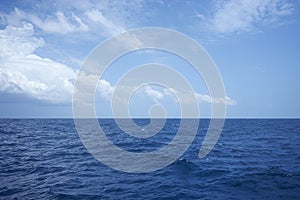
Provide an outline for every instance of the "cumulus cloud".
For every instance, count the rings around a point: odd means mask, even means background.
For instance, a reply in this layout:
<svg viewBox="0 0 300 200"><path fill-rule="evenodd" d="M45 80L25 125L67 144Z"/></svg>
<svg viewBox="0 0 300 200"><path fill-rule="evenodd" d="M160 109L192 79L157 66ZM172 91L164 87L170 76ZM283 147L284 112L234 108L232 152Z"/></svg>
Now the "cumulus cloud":
<svg viewBox="0 0 300 200"><path fill-rule="evenodd" d="M32 24L24 22L22 26L20 27L7 26L5 29L0 31L0 44L1 42L0 51L1 52L0 59L0 91L8 93L21 93L36 99L49 101L53 103L70 101L73 89L73 83L76 77L76 72L72 69L65 65L47 58L41 58L33 52L44 44L43 39L33 36L34 30Z"/></svg>
<svg viewBox="0 0 300 200"><path fill-rule="evenodd" d="M7 57L22 57L26 56L30 54L36 49L44 45L44 40L40 38L33 37L34 30L32 24L28 23L23 23L21 27L19 27L7 26L4 30L0 30L0 39L1 43L0 48L0 55L3 59Z"/></svg>
<svg viewBox="0 0 300 200"><path fill-rule="evenodd" d="M291 3L288 3L284 0L231 0L227 1L221 1L221 3L217 5L216 11L210 21L210 27L215 31L219 33L229 33L245 31L250 30L255 27L259 24L275 24L279 21L281 17L286 16L291 14L293 10L293 7Z"/></svg>
<svg viewBox="0 0 300 200"><path fill-rule="evenodd" d="M23 57L16 57L7 59L5 62L1 63L0 72L0 77L2 85L0 89L1 91L11 93L15 92L19 93L23 93L37 99L42 100L50 101L55 103L68 101L72 93L73 89L73 81L76 77L76 74L73 70L62 64L46 58L42 58L33 54Z"/></svg>
<svg viewBox="0 0 300 200"><path fill-rule="evenodd" d="M21 27L7 26L4 30L0 30L0 43L2 44L0 47L0 92L5 93L23 94L35 99L47 101L53 103L60 103L71 102L75 81L78 73L75 70L68 66L48 58L42 58L34 53L37 48L42 47L45 43L43 39L34 36L34 30L32 24L24 22ZM97 92L105 99L109 99L112 93L113 87L105 80L98 80ZM94 77L97 81L99 77Z"/></svg>
<svg viewBox="0 0 300 200"><path fill-rule="evenodd" d="M109 82L103 79L100 79L98 82L97 88L97 92L104 98L107 100L109 100L110 99L114 89Z"/></svg>

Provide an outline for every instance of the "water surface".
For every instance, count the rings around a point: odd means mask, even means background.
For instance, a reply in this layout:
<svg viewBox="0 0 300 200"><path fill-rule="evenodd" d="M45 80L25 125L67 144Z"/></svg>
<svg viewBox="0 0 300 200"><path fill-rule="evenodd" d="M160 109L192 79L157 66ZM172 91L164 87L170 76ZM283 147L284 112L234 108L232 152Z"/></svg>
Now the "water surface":
<svg viewBox="0 0 300 200"><path fill-rule="evenodd" d="M210 154L202 160L198 159L198 154L201 143L208 127L209 120L200 120L199 130L193 143L183 156L174 163L165 168L151 173L137 174L130 174L113 170L99 162L87 151L81 142L71 119L0 119L0 199L147 199L279 199L300 199L300 119L228 119L218 143ZM174 137L180 123L180 119L168 119L166 124L160 133L150 139L137 139L123 133L116 125L112 119L100 119L100 123L110 139L117 145L126 150L136 152L152 151L162 147ZM146 119L137 119L136 123L143 125L150 122Z"/></svg>

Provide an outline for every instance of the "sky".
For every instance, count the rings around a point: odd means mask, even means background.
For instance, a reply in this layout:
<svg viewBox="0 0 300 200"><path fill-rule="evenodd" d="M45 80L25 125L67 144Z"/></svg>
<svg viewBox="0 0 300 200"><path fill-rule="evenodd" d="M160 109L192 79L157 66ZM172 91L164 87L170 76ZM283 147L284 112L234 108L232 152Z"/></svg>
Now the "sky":
<svg viewBox="0 0 300 200"><path fill-rule="evenodd" d="M7 118L72 117L72 97L77 74L85 60L93 49L107 39L131 29L147 27L160 27L178 31L190 37L203 47L217 66L222 77L226 91L227 118L300 118L300 78L299 54L300 50L300 2L284 0L262 0L162 1L142 0L122 1L78 1L74 0L44 1L11 1L0 2L0 118ZM144 50L128 54L115 61L99 80L95 96L97 117L111 117L110 99L117 82L122 75L138 65L155 62L171 66L181 73L190 83L194 90L196 98L199 104L201 117L210 117L212 99L202 78L197 75L190 64L175 55L157 50ZM181 116L178 104L166 89L156 85L148 85L137 90L130 102L129 109L133 117L147 117L150 106L156 104L164 105L169 117Z"/></svg>

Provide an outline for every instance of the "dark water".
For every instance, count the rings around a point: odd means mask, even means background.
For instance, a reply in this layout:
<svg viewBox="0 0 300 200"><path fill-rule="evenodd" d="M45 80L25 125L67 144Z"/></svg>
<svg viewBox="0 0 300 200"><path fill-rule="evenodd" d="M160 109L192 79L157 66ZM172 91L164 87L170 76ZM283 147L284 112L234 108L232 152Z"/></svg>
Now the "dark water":
<svg viewBox="0 0 300 200"><path fill-rule="evenodd" d="M300 199L300 120L278 119L274 120L268 119L242 119L226 120L225 126L221 136L213 151L203 159L198 159L198 152L210 120L201 120L198 133L193 143L189 149L179 160L165 168L151 173L137 174L130 174L113 170L94 159L83 146L75 129L73 120L48 119L0 119L0 199L140 199ZM113 120L108 120L99 120L110 138L118 145L129 151L148 151L152 144L154 150L161 147L173 137L178 127L180 120L170 119L154 141L139 142L123 134L116 126ZM149 121L140 119L136 122L142 124Z"/></svg>

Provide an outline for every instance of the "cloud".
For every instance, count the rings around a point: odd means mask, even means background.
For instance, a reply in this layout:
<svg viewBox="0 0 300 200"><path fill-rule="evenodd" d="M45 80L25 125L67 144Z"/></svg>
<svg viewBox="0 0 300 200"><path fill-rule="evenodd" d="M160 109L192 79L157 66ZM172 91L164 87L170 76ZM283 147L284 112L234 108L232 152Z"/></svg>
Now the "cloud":
<svg viewBox="0 0 300 200"><path fill-rule="evenodd" d="M33 25L29 23L25 23L20 27L7 26L4 30L0 30L0 54L0 92L4 93L21 94L26 95L32 98L53 103L66 103L71 102L74 87L74 83L77 77L77 72L71 68L63 64L47 58L42 58L34 53L36 49L44 45L43 39L33 36L34 32ZM97 91L104 99L109 99L114 88L105 80L99 80L98 83ZM98 77L93 77L97 80L98 80Z"/></svg>
<svg viewBox="0 0 300 200"><path fill-rule="evenodd" d="M223 104L225 103L227 105L233 106L237 104L236 100L235 100L231 98L226 96L225 98L213 98L210 96L206 94L202 94L195 92L194 94L197 101L201 104L202 103L206 103ZM164 94L168 95L169 96L173 94L180 93L182 94L179 96L183 97L181 100L182 101L183 101L186 103L190 102L192 100L184 97L187 97L190 95L183 95L187 93L188 92L183 91L179 91L173 88L169 88L168 90L164 90Z"/></svg>
<svg viewBox="0 0 300 200"><path fill-rule="evenodd" d="M191 99L183 98L188 96L190 95L183 95L187 93L185 91L181 91L181 92L173 88L165 88L161 89L150 87L152 86L147 85L147 86L141 88L145 95L151 98L152 101L156 103L161 103L165 100L170 98L170 97L174 99L176 103L178 101L176 100L174 95L179 93L184 94L179 96L184 97L180 100L186 103L191 102ZM234 106L238 103L233 99L229 97L221 98L213 98L210 96L206 94L202 94L195 92L194 94L199 104L204 103L225 104L230 106ZM130 89L130 87L127 87L123 86L124 89ZM113 91L113 87L111 91L112 93Z"/></svg>
<svg viewBox="0 0 300 200"><path fill-rule="evenodd" d="M68 102L74 88L72 83L75 78L75 72L71 69L64 65L48 59L41 58L33 54L32 54L22 58L14 58L7 60L5 63L1 63L0 73L0 77L2 85L0 89L2 92L15 93L20 93L25 94L33 98L40 100L45 100L53 103Z"/></svg>
<svg viewBox="0 0 300 200"><path fill-rule="evenodd" d="M158 102L158 100L160 100L164 98L164 93L160 92L161 91L156 90L149 86L146 86L144 90L146 91L144 92L156 102Z"/></svg>
<svg viewBox="0 0 300 200"><path fill-rule="evenodd" d="M11 93L24 94L36 99L43 100L55 103L70 101L73 89L73 83L76 77L76 72L72 69L65 65L47 58L42 58L33 53L39 47L43 46L44 42L42 39L33 36L34 32L32 24L28 23L24 23L21 27L8 26L3 30L0 31L0 43L2 44L0 48L1 55L0 56L0 84L1 82L0 91L2 92Z"/></svg>
<svg viewBox="0 0 300 200"><path fill-rule="evenodd" d="M200 104L202 102L211 103L220 104L220 103L224 104L225 103L227 105L233 106L237 104L236 100L229 98L231 97L221 98L213 98L210 96L206 94L203 94L195 93L196 98Z"/></svg>
<svg viewBox="0 0 300 200"><path fill-rule="evenodd" d="M22 27L19 27L7 26L4 30L0 30L0 38L1 42L0 49L0 55L2 58L11 57L22 57L26 56L30 54L36 49L44 45L44 40L40 38L32 37L34 30L32 24L28 23L24 23L23 22Z"/></svg>
<svg viewBox="0 0 300 200"><path fill-rule="evenodd" d="M98 82L97 88L97 92L103 97L107 100L110 100L112 94L114 89L109 82L103 79L100 79Z"/></svg>
<svg viewBox="0 0 300 200"><path fill-rule="evenodd" d="M110 20L105 17L101 11L95 9L91 9L87 11L86 10L85 14L91 22L93 22L98 23L104 27L104 31L105 29L110 35L114 35L125 31L125 29L121 26L119 26L115 24Z"/></svg>
<svg viewBox="0 0 300 200"><path fill-rule="evenodd" d="M8 24L12 24L16 25L25 20L33 24L45 32L50 33L65 34L75 32L85 32L89 30L88 26L82 21L83 20L73 13L71 13L71 16L67 17L65 16L64 12L58 11L53 15L49 15L42 18L37 15L30 13L28 13L17 8L13 10L15 11L10 14L6 14L5 16L7 20Z"/></svg>
<svg viewBox="0 0 300 200"><path fill-rule="evenodd" d="M13 11L9 13L0 11L0 19L2 24L7 25L19 26L24 21L28 22L39 28L45 33L64 35L74 33L92 33L103 34L103 36L111 36L125 31L129 27L133 26L143 16L140 16L143 6L145 2L139 0L127 1L101 1L87 0L84 4L76 1L63 0L65 1L56 1L52 4L40 3L38 11L35 6L29 5L15 7Z"/></svg>
<svg viewBox="0 0 300 200"><path fill-rule="evenodd" d="M275 24L279 22L280 18L286 16L290 15L293 11L293 7L291 3L288 3L284 0L232 0L228 1L221 1L221 3L217 5L217 8L211 19L209 20L210 28L219 33L231 33L244 31L248 31L254 28L260 24Z"/></svg>

